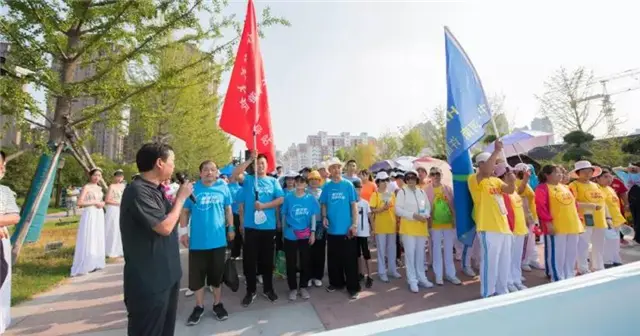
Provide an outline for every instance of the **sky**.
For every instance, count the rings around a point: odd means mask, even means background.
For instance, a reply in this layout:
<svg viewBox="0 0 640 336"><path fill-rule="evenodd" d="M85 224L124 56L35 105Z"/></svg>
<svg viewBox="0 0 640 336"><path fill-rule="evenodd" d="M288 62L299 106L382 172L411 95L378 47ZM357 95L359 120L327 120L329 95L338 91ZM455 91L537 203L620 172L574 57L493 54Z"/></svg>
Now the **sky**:
<svg viewBox="0 0 640 336"><path fill-rule="evenodd" d="M445 55L443 26L448 26L466 51L480 75L487 95L497 94L504 95L507 115L516 127L526 125L539 113L539 104L534 95L544 93L544 81L560 67L575 68L582 66L594 71L596 77L605 76L640 67L640 48L635 41L635 32L640 31L640 21L629 7L612 1L575 3L564 1L510 2L482 1L256 1L257 15L266 5L271 8L272 14L285 17L291 22L291 27L269 27L261 43L277 149L284 151L292 144L306 141L306 136L322 130L332 134L345 131L357 134L363 131L375 136L388 131L394 132L401 126L422 121L433 108L446 103ZM628 120L623 131L630 132L640 127L640 115L634 109L640 102L640 90L612 96L618 114ZM640 79L629 78L608 83L609 92L640 85ZM243 18L246 8L246 1L232 1L227 11ZM234 147L237 151L245 147L239 140ZM221 94L226 91L226 83L221 86Z"/></svg>
<svg viewBox="0 0 640 336"><path fill-rule="evenodd" d="M291 27L271 27L265 30L266 37L261 41L276 147L284 152L292 144L306 141L306 136L323 130L333 134L343 132L355 134L366 132L374 136L422 121L433 108L446 102L445 54L443 26L448 26L466 51L480 75L487 95L504 94L506 113L515 126L524 126L539 114L539 105L534 96L544 93L544 81L560 67L574 68L582 66L593 70L597 78L640 67L640 49L636 40L640 25L635 12L619 1L595 2L541 1L532 2L512 1L258 1L254 2L258 17L265 6L270 6L273 15L282 16L291 21ZM640 103L640 90L612 96L618 114L627 120L622 131L631 132L640 127L640 114L634 110ZM610 92L640 85L640 79L629 78L608 83ZM244 18L247 1L231 1L224 13ZM226 74L219 93L224 95L228 84ZM236 141L234 148L236 153L244 148L244 142Z"/></svg>

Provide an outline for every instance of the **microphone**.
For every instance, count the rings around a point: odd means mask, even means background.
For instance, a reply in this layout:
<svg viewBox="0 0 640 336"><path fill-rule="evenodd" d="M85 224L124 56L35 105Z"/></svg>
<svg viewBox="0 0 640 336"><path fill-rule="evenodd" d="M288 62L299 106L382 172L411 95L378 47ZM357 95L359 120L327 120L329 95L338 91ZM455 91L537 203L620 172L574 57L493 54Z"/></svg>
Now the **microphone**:
<svg viewBox="0 0 640 336"><path fill-rule="evenodd" d="M186 183L186 175L183 173L177 173L176 176L176 178L181 185ZM190 200L195 204L197 203L195 196L192 194L190 195L189 196Z"/></svg>

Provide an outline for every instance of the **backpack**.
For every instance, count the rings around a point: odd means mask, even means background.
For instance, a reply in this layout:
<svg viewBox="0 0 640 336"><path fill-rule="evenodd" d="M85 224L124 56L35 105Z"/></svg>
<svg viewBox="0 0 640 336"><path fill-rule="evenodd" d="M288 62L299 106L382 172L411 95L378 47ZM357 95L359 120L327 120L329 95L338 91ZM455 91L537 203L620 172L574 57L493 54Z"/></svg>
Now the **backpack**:
<svg viewBox="0 0 640 336"><path fill-rule="evenodd" d="M451 224L453 221L453 216L451 210L447 201L441 198L434 201L432 212L432 218L434 224Z"/></svg>

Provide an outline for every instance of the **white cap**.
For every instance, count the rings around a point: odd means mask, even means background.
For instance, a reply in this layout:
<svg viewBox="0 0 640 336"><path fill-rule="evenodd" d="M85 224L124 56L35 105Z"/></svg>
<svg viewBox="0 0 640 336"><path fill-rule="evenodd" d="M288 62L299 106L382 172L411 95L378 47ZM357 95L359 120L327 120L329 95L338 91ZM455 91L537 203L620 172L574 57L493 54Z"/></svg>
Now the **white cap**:
<svg viewBox="0 0 640 336"><path fill-rule="evenodd" d="M284 177L287 178L294 178L300 175L299 173L291 170L287 172Z"/></svg>
<svg viewBox="0 0 640 336"><path fill-rule="evenodd" d="M325 167L328 168L335 165L339 165L341 169L344 165L340 159L336 157L334 157L326 161L325 162Z"/></svg>
<svg viewBox="0 0 640 336"><path fill-rule="evenodd" d="M491 153L483 152L482 152L475 157L475 163L477 164L482 163L488 161L491 156Z"/></svg>
<svg viewBox="0 0 640 336"><path fill-rule="evenodd" d="M501 177L511 170L511 169L508 164L504 163L501 163L497 164L494 170L495 177L496 176Z"/></svg>
<svg viewBox="0 0 640 336"><path fill-rule="evenodd" d="M389 175L385 172L378 172L375 177L375 180L385 180L389 179Z"/></svg>
<svg viewBox="0 0 640 336"><path fill-rule="evenodd" d="M512 169L515 171L522 172L529 171L530 169L529 165L524 163L519 163Z"/></svg>

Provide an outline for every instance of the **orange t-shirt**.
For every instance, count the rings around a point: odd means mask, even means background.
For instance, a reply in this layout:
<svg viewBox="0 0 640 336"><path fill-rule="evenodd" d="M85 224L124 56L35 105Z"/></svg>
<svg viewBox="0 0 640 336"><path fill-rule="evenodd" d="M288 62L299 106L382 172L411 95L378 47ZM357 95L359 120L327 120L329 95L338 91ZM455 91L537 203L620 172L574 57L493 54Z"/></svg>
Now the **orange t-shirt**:
<svg viewBox="0 0 640 336"><path fill-rule="evenodd" d="M372 194L377 191L377 185L374 183L370 181L365 181L364 183L363 181L361 192L360 191L361 198L369 202Z"/></svg>

